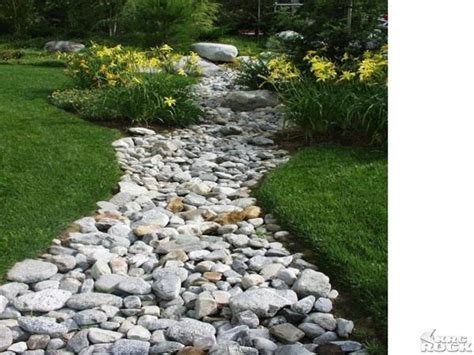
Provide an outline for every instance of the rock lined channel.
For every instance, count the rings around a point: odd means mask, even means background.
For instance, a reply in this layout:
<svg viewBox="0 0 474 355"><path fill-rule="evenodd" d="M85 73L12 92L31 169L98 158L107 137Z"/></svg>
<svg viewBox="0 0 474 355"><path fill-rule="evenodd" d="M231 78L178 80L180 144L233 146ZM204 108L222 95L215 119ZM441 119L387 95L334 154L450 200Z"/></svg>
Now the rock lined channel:
<svg viewBox="0 0 474 355"><path fill-rule="evenodd" d="M353 327L352 321L332 316L333 302L339 294L331 286L329 278L298 254L292 254L284 247L288 234L271 215L264 215L250 192L266 172L287 160L287 152L276 148L269 135L282 128L274 98L267 92L240 93L234 89L232 71L220 70L218 76L204 78L196 88L207 116L202 124L161 134L142 128L130 129L133 136L117 140L113 145L124 173L119 184L120 191L109 200L98 202L97 215L73 222L74 230L63 240L57 240L39 260L27 260L17 263L7 274L9 282L0 287L0 354L189 354L267 355L365 353L360 344L348 339Z"/></svg>

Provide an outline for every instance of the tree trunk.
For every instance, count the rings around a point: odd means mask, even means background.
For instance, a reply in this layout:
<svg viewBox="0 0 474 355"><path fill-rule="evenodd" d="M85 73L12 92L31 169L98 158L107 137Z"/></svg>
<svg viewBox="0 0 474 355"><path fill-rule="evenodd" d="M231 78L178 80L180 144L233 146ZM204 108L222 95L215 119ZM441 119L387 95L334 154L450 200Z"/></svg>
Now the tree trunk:
<svg viewBox="0 0 474 355"><path fill-rule="evenodd" d="M352 31L352 20L353 4L353 0L348 0L347 7L347 16L346 29L348 34L350 35Z"/></svg>

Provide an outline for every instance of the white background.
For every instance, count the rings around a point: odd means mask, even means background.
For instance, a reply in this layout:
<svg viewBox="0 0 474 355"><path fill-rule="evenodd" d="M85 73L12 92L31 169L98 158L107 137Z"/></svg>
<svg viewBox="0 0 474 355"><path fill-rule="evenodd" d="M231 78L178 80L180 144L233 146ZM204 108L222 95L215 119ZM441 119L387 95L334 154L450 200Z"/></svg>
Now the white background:
<svg viewBox="0 0 474 355"><path fill-rule="evenodd" d="M429 1L411 0L391 0L389 14L390 42L390 92L389 207L389 338L390 355L420 354L420 334L431 329L437 329L438 335L465 335L474 342L474 102L474 0Z"/></svg>

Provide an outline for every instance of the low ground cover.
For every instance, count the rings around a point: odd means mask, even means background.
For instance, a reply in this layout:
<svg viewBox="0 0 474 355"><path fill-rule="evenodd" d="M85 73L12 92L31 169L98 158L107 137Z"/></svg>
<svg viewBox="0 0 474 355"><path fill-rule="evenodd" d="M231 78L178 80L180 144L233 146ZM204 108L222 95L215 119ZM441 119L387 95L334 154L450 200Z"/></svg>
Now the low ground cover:
<svg viewBox="0 0 474 355"><path fill-rule="evenodd" d="M93 211L96 202L110 195L120 172L110 143L119 137L118 131L94 125L51 105L48 101L48 95L54 90L68 85L69 81L63 73L61 69L22 65L0 65L0 80L2 87L0 94L0 266L1 275L16 261L35 256L44 248L72 221Z"/></svg>
<svg viewBox="0 0 474 355"><path fill-rule="evenodd" d="M359 310L361 318L370 317L382 343L386 341L387 319L387 159L384 152L362 148L330 146L315 146L299 152L286 164L269 174L256 194L267 210L276 214L282 223L296 235L305 238L316 255L316 264L338 283L334 286L350 293L351 311Z"/></svg>

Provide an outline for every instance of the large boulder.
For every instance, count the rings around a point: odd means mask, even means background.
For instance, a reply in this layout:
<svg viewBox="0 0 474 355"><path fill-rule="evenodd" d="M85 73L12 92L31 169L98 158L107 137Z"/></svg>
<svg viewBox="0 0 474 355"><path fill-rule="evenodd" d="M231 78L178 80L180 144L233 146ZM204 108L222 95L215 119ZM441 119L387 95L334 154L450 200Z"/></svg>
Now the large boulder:
<svg viewBox="0 0 474 355"><path fill-rule="evenodd" d="M297 295L292 290L278 290L270 288L260 288L246 291L235 296L230 300L230 307L234 315L247 310L251 311L260 317L272 317L283 307L292 305L298 301Z"/></svg>
<svg viewBox="0 0 474 355"><path fill-rule="evenodd" d="M270 91L266 90L254 90L252 91L234 91L228 94L224 99L222 105L224 107L228 107L235 111L252 111L259 108L269 107L273 107L278 105L278 99L276 95Z"/></svg>
<svg viewBox="0 0 474 355"><path fill-rule="evenodd" d="M220 62L233 62L238 55L238 50L235 46L226 44L211 43L199 42L201 43L196 43L191 47L197 54L203 58L213 61Z"/></svg>
<svg viewBox="0 0 474 355"><path fill-rule="evenodd" d="M50 41L45 44L44 49L51 52L78 52L84 49L85 49L85 45L83 44L70 41Z"/></svg>
<svg viewBox="0 0 474 355"><path fill-rule="evenodd" d="M301 273L299 277L293 285L292 289L296 292L299 296L304 297L312 295L317 298L322 297L327 297L331 290L331 286L329 282L329 278L322 273L310 269L306 269Z"/></svg>

